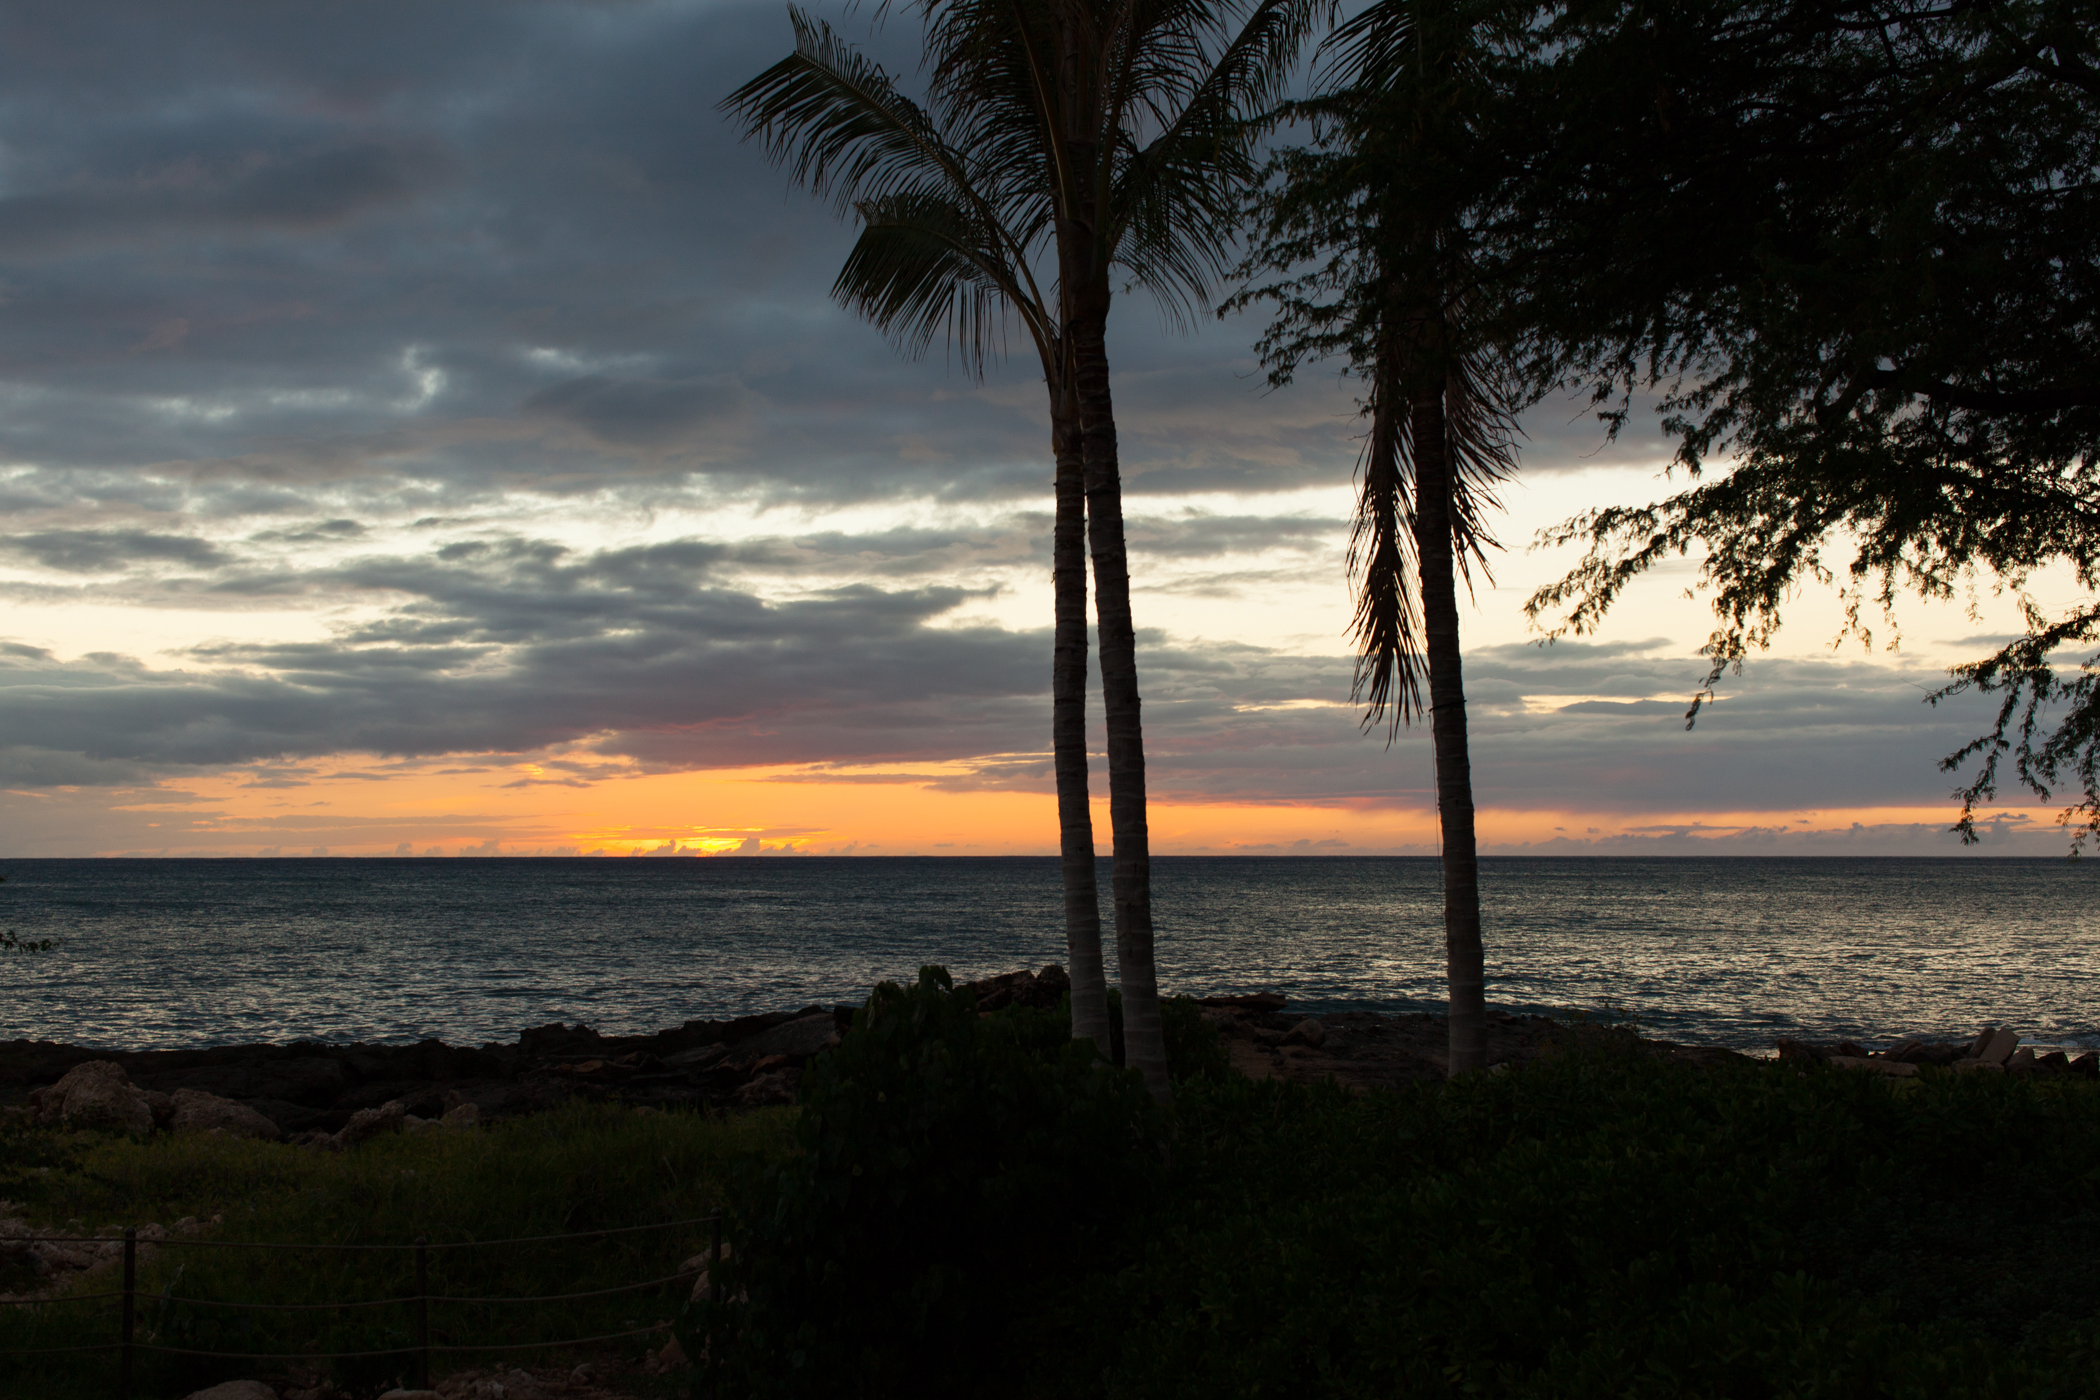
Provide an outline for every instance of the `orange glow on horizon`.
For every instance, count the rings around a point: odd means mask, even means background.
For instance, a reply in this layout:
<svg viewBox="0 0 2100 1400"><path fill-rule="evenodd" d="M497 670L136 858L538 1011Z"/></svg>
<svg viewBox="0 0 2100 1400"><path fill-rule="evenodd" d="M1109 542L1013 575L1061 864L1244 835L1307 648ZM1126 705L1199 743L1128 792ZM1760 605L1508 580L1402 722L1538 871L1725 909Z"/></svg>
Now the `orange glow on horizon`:
<svg viewBox="0 0 2100 1400"><path fill-rule="evenodd" d="M116 806L136 824L100 854L579 855L849 854L872 855L1054 855L1059 841L1053 794L976 786L974 769L960 764L838 770L786 768L576 776L558 760L394 763L346 758L274 777L232 771L144 792ZM1159 854L1435 854L1436 818L1426 793L1329 801L1192 800L1154 797L1148 812L1152 850ZM1582 850L1606 841L1626 847L1656 836L1765 841L1882 826L1943 832L1955 814L1949 805L1811 811L1670 813L1483 808L1477 818L1482 850ZM1096 849L1111 851L1105 775L1096 773ZM2049 829L2049 815L2019 814L2022 831Z"/></svg>

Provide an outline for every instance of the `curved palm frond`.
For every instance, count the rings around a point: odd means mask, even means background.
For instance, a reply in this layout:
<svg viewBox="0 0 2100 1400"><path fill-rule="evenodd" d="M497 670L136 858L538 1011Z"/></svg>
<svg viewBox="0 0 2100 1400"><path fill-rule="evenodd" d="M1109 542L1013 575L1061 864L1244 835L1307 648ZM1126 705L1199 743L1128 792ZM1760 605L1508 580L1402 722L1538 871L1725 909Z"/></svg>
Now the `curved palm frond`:
<svg viewBox="0 0 2100 1400"><path fill-rule="evenodd" d="M818 193L832 195L842 215L860 200L901 190L930 180L964 180L964 162L958 153L948 149L927 113L896 89L887 72L837 35L828 24L791 5L789 12L797 40L794 52L730 94L717 106L742 124L746 139L760 138L769 160L788 169L791 178Z"/></svg>
<svg viewBox="0 0 2100 1400"><path fill-rule="evenodd" d="M976 376L1003 351L1003 331L1013 318L1020 319L1049 369L1057 356L1057 330L1047 310L1025 292L1014 269L1004 261L1002 241L955 201L909 193L866 201L857 206L863 229L833 285L833 298L881 329L901 352L918 359L943 332L968 372Z"/></svg>
<svg viewBox="0 0 2100 1400"><path fill-rule="evenodd" d="M1379 90L1390 87L1400 73L1422 61L1421 37L1416 0L1377 0L1335 28L1322 41L1315 53L1315 69L1335 86Z"/></svg>
<svg viewBox="0 0 2100 1400"><path fill-rule="evenodd" d="M1357 651L1351 697L1365 702L1364 728L1388 722L1388 741L1423 715L1420 690L1427 677L1416 552L1414 446L1407 409L1408 387L1418 372L1405 348L1391 335L1382 338L1370 411L1372 422L1360 468L1360 484L1346 565L1358 588L1350 630ZM1519 426L1503 373L1482 354L1460 355L1443 370L1442 396L1445 448L1452 468L1450 509L1454 559L1470 594L1474 589L1474 569L1492 586L1490 551L1500 547L1486 520L1501 507L1497 488L1514 474Z"/></svg>
<svg viewBox="0 0 2100 1400"><path fill-rule="evenodd" d="M1361 463L1359 491L1346 560L1347 573L1359 584L1349 632L1357 645L1350 697L1368 704L1361 726L1368 730L1390 713L1387 744L1423 713L1422 691L1428 675L1419 601L1411 447L1408 417L1397 373L1382 375L1371 404L1372 424Z"/></svg>
<svg viewBox="0 0 2100 1400"><path fill-rule="evenodd" d="M1332 0L1261 0L1233 31L1219 22L1230 11L1194 0L1166 0L1149 8L1159 12L1155 38L1172 26L1175 40L1155 44L1157 76L1141 73L1130 95L1159 133L1141 146L1132 141L1120 151L1105 237L1112 240L1116 259L1159 299L1170 321L1181 324L1191 319L1229 269L1246 191L1259 179L1254 149L1263 116L1281 96L1298 52L1321 17L1333 10Z"/></svg>
<svg viewBox="0 0 2100 1400"><path fill-rule="evenodd" d="M964 367L975 376L997 355L1007 310L1019 315L1050 365L1045 299L1032 271L1031 250L1045 239L1044 217L1019 202L965 133L949 133L938 118L898 91L887 73L821 21L790 5L797 46L793 53L732 93L720 103L793 179L862 218L863 236L833 287L833 296L877 325L909 354L921 354L942 326L952 332ZM1025 216L1020 222L1002 216L1018 202Z"/></svg>
<svg viewBox="0 0 2100 1400"><path fill-rule="evenodd" d="M962 146L985 158L990 199L1010 221L1022 202L1064 211L1092 210L1086 222L1099 266L1119 265L1157 299L1169 323L1188 325L1229 268L1244 195L1259 173L1253 150L1261 115L1280 96L1299 50L1334 0L1266 0L1221 4L1208 0L922 0L933 64L931 100Z"/></svg>

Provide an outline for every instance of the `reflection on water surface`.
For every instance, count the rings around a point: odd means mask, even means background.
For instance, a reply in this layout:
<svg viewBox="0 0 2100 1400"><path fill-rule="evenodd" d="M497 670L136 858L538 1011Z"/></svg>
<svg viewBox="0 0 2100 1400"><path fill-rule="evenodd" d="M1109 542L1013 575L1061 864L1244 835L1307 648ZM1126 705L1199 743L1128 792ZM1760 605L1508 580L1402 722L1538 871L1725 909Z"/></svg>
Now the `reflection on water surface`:
<svg viewBox="0 0 2100 1400"><path fill-rule="evenodd" d="M17 861L0 863L0 919L24 937L61 937L57 953L0 959L0 1035L144 1049L263 1039L507 1041L526 1025L581 1020L609 1033L653 1030L691 1018L860 999L871 982L941 961L963 977L1064 960L1056 859L380 859ZM1514 1010L1618 1009L1668 1038L1758 1048L1778 1036L1966 1035L1989 1019L2042 1039L2100 1045L2100 903L2093 861L1974 859L1510 859L1482 862L1491 1001ZM1180 992L1273 988L1308 1006L1432 1007L1441 993L1441 903L1436 862L1421 858L1157 858L1153 882L1162 986Z"/></svg>

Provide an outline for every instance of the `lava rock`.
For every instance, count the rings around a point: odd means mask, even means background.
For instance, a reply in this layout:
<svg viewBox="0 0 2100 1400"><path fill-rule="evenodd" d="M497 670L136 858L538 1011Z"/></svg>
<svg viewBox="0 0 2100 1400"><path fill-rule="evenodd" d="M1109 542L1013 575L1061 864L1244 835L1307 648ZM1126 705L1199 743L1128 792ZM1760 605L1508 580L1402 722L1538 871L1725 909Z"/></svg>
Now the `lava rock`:
<svg viewBox="0 0 2100 1400"><path fill-rule="evenodd" d="M145 1135L155 1127L152 1108L142 1091L130 1083L122 1068L113 1061L101 1060L84 1063L68 1071L43 1097L44 1117L74 1127L96 1128Z"/></svg>
<svg viewBox="0 0 2100 1400"><path fill-rule="evenodd" d="M839 1038L833 1014L826 1011L785 1023L738 1043L735 1048L738 1054L783 1055L798 1058L808 1058L838 1044Z"/></svg>
<svg viewBox="0 0 2100 1400"><path fill-rule="evenodd" d="M178 1134L222 1132L230 1136L275 1141L283 1136L282 1129L267 1116L244 1104L194 1089L182 1089L171 1095L172 1109L168 1122L171 1131Z"/></svg>

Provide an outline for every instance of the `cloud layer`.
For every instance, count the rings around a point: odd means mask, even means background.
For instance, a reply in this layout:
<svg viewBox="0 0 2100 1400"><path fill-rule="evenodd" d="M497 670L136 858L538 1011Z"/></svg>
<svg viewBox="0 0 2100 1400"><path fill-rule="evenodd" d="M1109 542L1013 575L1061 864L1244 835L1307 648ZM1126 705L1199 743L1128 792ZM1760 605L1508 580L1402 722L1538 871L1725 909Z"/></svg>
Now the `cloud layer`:
<svg viewBox="0 0 2100 1400"><path fill-rule="evenodd" d="M29 0L9 7L0 76L0 587L12 618L0 656L0 783L120 825L211 773L290 792L342 755L382 782L392 764L536 762L528 783L573 790L636 774L764 767L785 782L913 782L953 791L1048 791L1048 457L1041 385L1023 358L974 385L938 360L910 365L825 299L851 233L733 137L713 104L789 47L785 10L770 4L369 0L356 6ZM1364 735L1340 647L1345 494L1355 461L1350 385L1318 372L1274 395L1263 388L1244 319L1173 337L1135 300L1117 310L1112 348L1140 598L1151 789L1165 802L1429 810L1427 743ZM1680 640L1478 649L1467 664L1482 804L1620 814L1900 806L1944 799L1934 760L1976 730L1978 714L1916 703L1938 675L1850 661L1764 661L1687 735L1677 717L1702 668ZM1585 413L1562 405L1534 414L1527 472L1654 455L1625 444L1600 457ZM911 26L900 19L866 36L876 55L908 76Z"/></svg>

